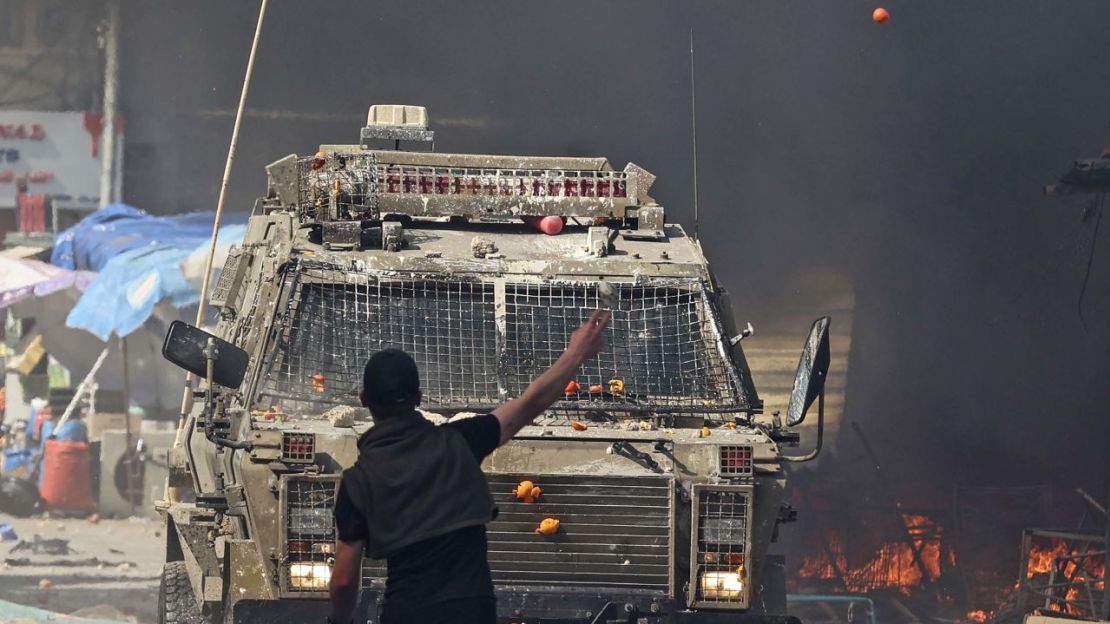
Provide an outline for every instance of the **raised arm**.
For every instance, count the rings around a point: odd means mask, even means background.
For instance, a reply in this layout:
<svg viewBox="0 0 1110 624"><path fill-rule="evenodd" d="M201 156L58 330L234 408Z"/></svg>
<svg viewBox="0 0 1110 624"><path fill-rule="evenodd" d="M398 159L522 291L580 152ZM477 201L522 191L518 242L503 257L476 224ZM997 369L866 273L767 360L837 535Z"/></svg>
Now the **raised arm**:
<svg viewBox="0 0 1110 624"><path fill-rule="evenodd" d="M597 355L604 345L603 333L611 317L608 311L595 310L584 324L571 334L567 348L551 367L532 382L521 396L506 403L493 410L493 415L499 420L501 428L501 444L508 442L525 426L529 424L561 397L567 384L584 361Z"/></svg>

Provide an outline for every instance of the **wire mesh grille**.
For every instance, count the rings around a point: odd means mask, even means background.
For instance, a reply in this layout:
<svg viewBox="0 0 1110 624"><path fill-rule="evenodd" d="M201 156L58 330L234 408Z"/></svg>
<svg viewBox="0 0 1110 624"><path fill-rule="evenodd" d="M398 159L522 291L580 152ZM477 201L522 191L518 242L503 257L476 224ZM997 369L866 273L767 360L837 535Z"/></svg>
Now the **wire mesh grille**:
<svg viewBox="0 0 1110 624"><path fill-rule="evenodd" d="M411 354L419 367L425 404L434 409L483 410L519 394L563 352L570 333L584 322L591 311L603 306L596 286L582 283L548 284L500 283L461 280L379 280L371 274L306 267L291 277L289 302L267 360L258 405L280 402L287 413L310 413L317 403L356 404L365 360L380 348L397 347ZM738 387L738 373L725 353L716 316L699 282L617 286L604 352L584 364L558 407L559 411L655 411L667 413L715 413L745 409L748 405Z"/></svg>
<svg viewBox="0 0 1110 624"><path fill-rule="evenodd" d="M298 209L302 218L330 221L377 217L375 199L377 187L375 168L376 158L370 153L360 154L341 154L298 159Z"/></svg>
<svg viewBox="0 0 1110 624"><path fill-rule="evenodd" d="M295 478L286 480L285 539L286 561L285 567L287 586L291 591L321 591L327 589L334 553L336 534L333 512L337 482L333 479L316 479Z"/></svg>
<svg viewBox="0 0 1110 624"><path fill-rule="evenodd" d="M750 493L746 491L728 490L703 490L698 493L698 511L694 565L695 601L701 603L746 603L747 597L749 524L750 520Z"/></svg>
<svg viewBox="0 0 1110 624"><path fill-rule="evenodd" d="M612 314L603 351L581 367L565 398L565 407L627 407L698 409L735 405L738 397L731 382L727 361L714 349L713 317L696 283L679 286L618 286L616 301L602 302L596 286L581 284L511 284L506 287L506 311L504 361L505 385L508 395L517 397L538 374L556 360L565 348L567 337L586 320L592 311L610 303Z"/></svg>
<svg viewBox="0 0 1110 624"><path fill-rule="evenodd" d="M339 403L357 405L363 370L367 357L384 348L400 348L413 356L418 366L426 404L430 406L492 405L498 402L496 339L492 285L478 282L444 281L378 282L356 274L332 272L327 276L337 281L324 282L325 274L310 270L295 284L279 340L262 391L265 396L305 403ZM286 403L285 410L296 412L299 407Z"/></svg>

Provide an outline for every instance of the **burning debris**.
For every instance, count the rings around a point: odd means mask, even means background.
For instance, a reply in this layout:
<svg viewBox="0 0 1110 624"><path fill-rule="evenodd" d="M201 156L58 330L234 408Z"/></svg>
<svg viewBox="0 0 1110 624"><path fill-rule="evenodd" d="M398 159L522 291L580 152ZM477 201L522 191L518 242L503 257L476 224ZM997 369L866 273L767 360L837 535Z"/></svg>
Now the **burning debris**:
<svg viewBox="0 0 1110 624"><path fill-rule="evenodd" d="M1105 603L1106 589L1106 544L1104 536L1092 533L1078 532L1069 533L1031 529L1026 535L1026 556L1024 562L1024 575L1016 586L1018 603L1022 610L1032 609L1044 613L1057 613L1086 619L1093 618L1105 619L1107 615Z"/></svg>
<svg viewBox="0 0 1110 624"><path fill-rule="evenodd" d="M958 488L954 514L937 503L911 510L898 502L896 513L881 505L874 507L858 504L850 512L840 509L849 496L824 481L806 484L799 492L806 516L838 519L824 522L803 544L805 555L793 574L791 592L878 602L880 612L907 610L950 621L1017 624L1029 613L1053 614L1082 619L1106 619L1106 531L1104 506L1080 491L1088 508L1076 529L1015 529L1014 519L1047 518L1047 508L1035 511L1049 496L1031 487L997 488ZM941 499L918 492L918 504ZM866 501L875 500L870 487L861 496Z"/></svg>
<svg viewBox="0 0 1110 624"><path fill-rule="evenodd" d="M909 540L901 539L883 543L868 557L849 559L845 535L834 529L825 529L822 536L828 548L804 561L796 576L803 581L834 581L849 593L864 593L883 590L892 590L907 596L940 580L945 567L955 565L956 561L954 547L943 540L943 528L923 514L901 514Z"/></svg>

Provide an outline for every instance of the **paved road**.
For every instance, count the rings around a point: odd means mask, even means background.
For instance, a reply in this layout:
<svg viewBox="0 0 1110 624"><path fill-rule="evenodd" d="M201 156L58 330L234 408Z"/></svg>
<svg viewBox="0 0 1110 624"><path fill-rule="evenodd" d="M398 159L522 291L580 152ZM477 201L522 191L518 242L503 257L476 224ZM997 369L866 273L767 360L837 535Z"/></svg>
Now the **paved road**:
<svg viewBox="0 0 1110 624"><path fill-rule="evenodd" d="M72 552L62 555L35 554L28 550L13 550L17 541L0 541L0 595L12 602L48 609L55 612L111 619L125 619L142 624L157 622L158 581L164 556L162 525L158 520L143 518L104 520L94 523L84 519L31 518L19 519L0 513L0 523L12 523L20 540L32 541L36 534L45 539L59 538L67 540Z"/></svg>

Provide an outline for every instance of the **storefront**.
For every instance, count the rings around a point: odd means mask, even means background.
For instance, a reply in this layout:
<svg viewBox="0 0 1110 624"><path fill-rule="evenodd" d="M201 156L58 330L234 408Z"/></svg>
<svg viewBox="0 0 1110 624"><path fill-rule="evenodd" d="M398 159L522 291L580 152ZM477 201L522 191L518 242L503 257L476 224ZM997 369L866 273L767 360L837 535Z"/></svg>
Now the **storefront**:
<svg viewBox="0 0 1110 624"><path fill-rule="evenodd" d="M73 224L87 213L99 207L103 118L99 113L75 112L46 112L9 110L0 112L0 232L9 244L21 244L37 237L43 238ZM118 197L121 168L117 167L115 184ZM123 141L117 141L117 159L121 159Z"/></svg>

